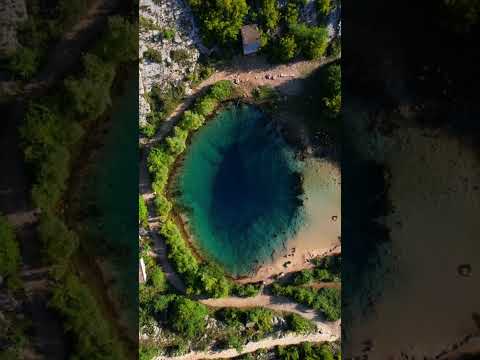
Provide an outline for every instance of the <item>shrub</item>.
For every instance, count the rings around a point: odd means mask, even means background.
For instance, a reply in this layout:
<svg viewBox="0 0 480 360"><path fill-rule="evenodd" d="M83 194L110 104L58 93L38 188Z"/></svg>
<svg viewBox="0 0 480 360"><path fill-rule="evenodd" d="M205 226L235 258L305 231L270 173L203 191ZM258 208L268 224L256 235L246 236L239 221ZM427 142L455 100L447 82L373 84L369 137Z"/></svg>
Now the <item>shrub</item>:
<svg viewBox="0 0 480 360"><path fill-rule="evenodd" d="M178 156L180 154L185 150L186 146L186 141L188 134L188 130L185 130L180 127L176 126L174 128L174 135L170 136L165 139L166 149L167 147L168 152L174 156Z"/></svg>
<svg viewBox="0 0 480 360"><path fill-rule="evenodd" d="M157 30L161 30L161 28L151 19L141 16L140 15L139 24L139 28L140 32Z"/></svg>
<svg viewBox="0 0 480 360"><path fill-rule="evenodd" d="M65 81L65 88L72 104L74 110L81 116L85 116L89 119L94 119L101 115L111 103L110 90L115 74L115 70L112 64L104 62L99 58L92 54L88 54L83 57L84 70L84 74L81 78L77 79L70 78Z"/></svg>
<svg viewBox="0 0 480 360"><path fill-rule="evenodd" d="M155 200L154 200L157 212L157 214L160 218L162 222L167 220L169 215L172 208L172 205L170 201L162 194L158 194L155 198Z"/></svg>
<svg viewBox="0 0 480 360"><path fill-rule="evenodd" d="M311 307L321 312L328 321L335 321L339 319L341 315L341 307L340 290L335 288L322 288L318 290L307 288L288 285L289 286L281 286L275 283L272 289L275 294L290 297L296 301Z"/></svg>
<svg viewBox="0 0 480 360"><path fill-rule="evenodd" d="M158 266L155 266L151 272L149 281L152 285L155 290L156 293L162 293L166 291L168 287L165 275L162 271Z"/></svg>
<svg viewBox="0 0 480 360"><path fill-rule="evenodd" d="M307 342L305 342L297 345L281 346L276 347L276 355L279 360L304 359L332 360L334 360L334 351L330 345L325 343L321 344L314 344ZM337 357L338 360L342 357Z"/></svg>
<svg viewBox="0 0 480 360"><path fill-rule="evenodd" d="M150 360L154 359L158 354L159 356L159 350L157 345L153 344L152 345L143 343L144 342L140 342L139 351L139 360Z"/></svg>
<svg viewBox="0 0 480 360"><path fill-rule="evenodd" d="M289 313L286 318L289 329L297 333L308 333L314 331L316 328L315 324L299 315L294 313Z"/></svg>
<svg viewBox="0 0 480 360"><path fill-rule="evenodd" d="M185 63L186 61L190 59L190 54L188 50L184 49L179 49L175 50L171 50L170 53L170 57L174 62L179 63Z"/></svg>
<svg viewBox="0 0 480 360"><path fill-rule="evenodd" d="M262 85L254 89L252 94L255 100L260 101L276 101L278 98L278 94L275 89L270 86L266 85Z"/></svg>
<svg viewBox="0 0 480 360"><path fill-rule="evenodd" d="M178 297L169 305L169 323L173 329L187 338L191 339L203 333L206 326L206 321L205 319L208 314L207 308L202 304L183 297Z"/></svg>
<svg viewBox="0 0 480 360"><path fill-rule="evenodd" d="M328 44L328 33L326 29L322 27L309 26L303 23L301 24L295 24L291 26L291 31L297 42L299 46L300 50L305 57L309 59L317 59L321 58L324 54Z"/></svg>
<svg viewBox="0 0 480 360"><path fill-rule="evenodd" d="M143 58L151 62L161 63L162 62L162 58L161 53L157 50L153 48L148 47L146 51L143 54Z"/></svg>
<svg viewBox="0 0 480 360"><path fill-rule="evenodd" d="M185 94L185 89L184 85L173 85L169 86L165 89L155 85L149 94L149 98L151 101L151 105L154 111L158 113L160 119L165 119L169 114L173 112L183 98Z"/></svg>
<svg viewBox="0 0 480 360"><path fill-rule="evenodd" d="M232 82L228 80L221 80L212 85L212 86L209 91L209 95L220 102L227 100L233 95L233 92L234 86Z"/></svg>
<svg viewBox="0 0 480 360"><path fill-rule="evenodd" d="M316 0L316 4L315 2L317 13L321 19L326 19L326 18L334 8L334 3L330 0Z"/></svg>
<svg viewBox="0 0 480 360"><path fill-rule="evenodd" d="M174 30L169 28L166 28L161 31L162 35L162 37L166 40L172 40L175 36L175 32Z"/></svg>
<svg viewBox="0 0 480 360"><path fill-rule="evenodd" d="M145 202L142 196L139 196L139 224L143 225L141 226L146 226L148 218L148 210L146 206Z"/></svg>
<svg viewBox="0 0 480 360"><path fill-rule="evenodd" d="M276 29L278 25L280 18L280 12L278 8L277 0L262 0L261 8L259 14L262 20L262 22L266 29L272 31Z"/></svg>
<svg viewBox="0 0 480 360"><path fill-rule="evenodd" d="M38 68L39 64L38 53L33 49L24 46L20 46L13 55L10 60L9 68L13 73L18 75L23 79L30 79L34 75Z"/></svg>
<svg viewBox="0 0 480 360"><path fill-rule="evenodd" d="M90 291L80 280L75 274L68 273L65 278L54 286L50 305L55 309L63 316L65 329L70 333L74 335L74 352L77 359L84 359L112 360L123 358L119 345L108 326L109 322L103 320L95 299Z"/></svg>
<svg viewBox="0 0 480 360"><path fill-rule="evenodd" d="M149 122L141 128L141 130L142 134L148 138L152 138L155 134L156 130L156 127L154 123Z"/></svg>
<svg viewBox="0 0 480 360"><path fill-rule="evenodd" d="M297 4L290 2L289 2L285 8L283 18L284 16L284 20L288 27L289 26L299 23L298 22L298 20L300 13L299 9Z"/></svg>
<svg viewBox="0 0 480 360"><path fill-rule="evenodd" d="M222 268L215 264L211 263L202 263L197 272L197 279L196 284L197 292L206 294L210 297L219 298L228 296L230 291L231 285L225 276Z"/></svg>
<svg viewBox="0 0 480 360"><path fill-rule="evenodd" d="M232 289L232 293L237 296L242 297L252 297L258 295L260 290L260 287L252 284L241 285L239 284L235 284Z"/></svg>
<svg viewBox="0 0 480 360"><path fill-rule="evenodd" d="M213 113L220 103L214 98L209 97L205 97L196 103L195 110L197 113L203 116L208 116Z"/></svg>
<svg viewBox="0 0 480 360"><path fill-rule="evenodd" d="M193 255L183 239L181 234L174 222L169 220L164 223L160 231L160 233L164 238L170 249L168 256L174 263L177 271L181 274L194 277L198 269L199 265L196 259Z"/></svg>
<svg viewBox="0 0 480 360"><path fill-rule="evenodd" d="M108 20L108 31L106 31L100 42L97 50L101 57L105 62L122 63L136 61L138 56L138 29L137 24L130 23L126 18L119 16L110 16Z"/></svg>
<svg viewBox="0 0 480 360"><path fill-rule="evenodd" d="M243 25L244 19L248 12L248 6L246 0L226 1L217 1L209 0L205 1L199 0L187 0L194 11L195 15L198 17L204 40L208 46L217 43L224 46L236 40L239 35L240 29Z"/></svg>
<svg viewBox="0 0 480 360"><path fill-rule="evenodd" d="M18 241L15 236L14 229L4 216L0 216L0 238L2 241L2 245L0 248L0 275L7 280L7 287L14 288L18 282L18 272L21 259Z"/></svg>
<svg viewBox="0 0 480 360"><path fill-rule="evenodd" d="M296 56L297 52L297 45L294 36L290 35L288 35L281 38L278 44L278 50L277 48L278 56L277 54L278 59L282 62L287 62L291 60Z"/></svg>
<svg viewBox="0 0 480 360"><path fill-rule="evenodd" d="M64 275L70 263L70 259L78 246L78 239L75 233L69 230L63 222L57 217L52 214L44 213L41 218L38 229L39 237L43 244L48 261L53 264L52 275L58 279Z"/></svg>
<svg viewBox="0 0 480 360"><path fill-rule="evenodd" d="M205 117L197 113L190 111L186 111L183 116L182 121L181 119L180 125L183 129L188 130L196 130L202 126L205 121Z"/></svg>

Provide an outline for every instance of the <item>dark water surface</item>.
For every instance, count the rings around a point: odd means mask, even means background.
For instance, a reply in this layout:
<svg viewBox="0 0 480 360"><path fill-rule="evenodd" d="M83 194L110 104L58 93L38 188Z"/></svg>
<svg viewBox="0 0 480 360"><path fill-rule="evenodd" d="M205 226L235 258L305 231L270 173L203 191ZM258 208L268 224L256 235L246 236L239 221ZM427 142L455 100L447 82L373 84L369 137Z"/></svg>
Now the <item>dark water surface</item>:
<svg viewBox="0 0 480 360"><path fill-rule="evenodd" d="M292 151L271 125L263 113L251 106L242 105L228 107L195 134L189 147L177 184L180 191L179 203L186 208L195 241L205 254L225 267L228 272L234 275L242 275L251 271L259 264L270 259L274 251L280 251L286 243L298 230L303 221L302 203L300 199L301 185Z"/></svg>
<svg viewBox="0 0 480 360"><path fill-rule="evenodd" d="M99 159L98 168L94 180L96 196L101 215L101 226L103 238L109 251L108 257L118 275L118 286L124 301L130 304L129 308L136 308L137 289L138 233L137 217L138 212L138 84L135 79L128 82L126 91L118 101L118 105L114 106L115 110L112 115L112 123Z"/></svg>

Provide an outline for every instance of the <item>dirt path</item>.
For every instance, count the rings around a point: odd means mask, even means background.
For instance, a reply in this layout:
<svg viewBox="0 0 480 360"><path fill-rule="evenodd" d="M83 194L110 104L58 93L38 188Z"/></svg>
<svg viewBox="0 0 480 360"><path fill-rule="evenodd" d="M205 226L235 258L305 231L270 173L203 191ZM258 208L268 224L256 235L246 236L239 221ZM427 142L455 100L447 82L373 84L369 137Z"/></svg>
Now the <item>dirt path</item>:
<svg viewBox="0 0 480 360"><path fill-rule="evenodd" d="M42 95L59 80L63 78L72 68L80 62L84 51L92 45L104 29L108 16L113 15L120 5L119 0L95 0L90 6L88 11L70 31L66 32L51 52L45 65L39 73L33 79L23 86L21 82L17 81L5 82L0 85L0 94L5 95L14 96L19 95L24 98Z"/></svg>
<svg viewBox="0 0 480 360"><path fill-rule="evenodd" d="M166 243L158 233L160 225L153 202L155 195L152 190L151 181L146 162L149 150L164 139L177 123L184 111L190 107L198 96L204 92L206 88L216 82L222 80L230 80L239 85L244 94L249 95L254 88L263 85L268 85L276 88L283 95L297 94L301 89L301 82L303 78L320 66L338 60L335 58L312 62L303 61L288 65L268 66L264 58L258 57L247 58L239 57L233 63L231 68L219 71L195 88L162 124L152 139L139 139L143 147L140 171L140 192L145 200L148 208L148 233L154 244L153 248L158 262L162 268L170 284L178 291L185 293L185 284L169 261ZM312 321L317 325L318 333L308 335L290 334L280 338L267 338L257 342L248 343L242 353L249 353L264 348L271 348L278 345L285 345L296 344L307 341L311 342L334 341L340 339L340 320L336 322L325 322L316 311L294 302L286 298L262 293L254 297L248 298L231 297L219 299L201 299L200 302L211 307L228 307L243 308L261 306L275 311L292 312ZM183 356L170 358L180 360L211 359L228 358L240 355L234 348L218 352L194 352ZM156 359L167 359L165 356Z"/></svg>
<svg viewBox="0 0 480 360"><path fill-rule="evenodd" d="M210 307L219 308L231 307L236 308L243 308L262 307L281 312L295 313L315 323L319 331L325 334L329 333L338 338L340 335L340 321L332 322L327 322L314 310L305 306L296 303L286 297L269 295L263 293L256 296L248 298L232 297L225 298L200 300L200 302Z"/></svg>
<svg viewBox="0 0 480 360"><path fill-rule="evenodd" d="M305 342L314 342L316 343L330 341L335 341L337 338L328 333L316 333L308 335L298 335L291 333L283 337L277 338L269 337L256 342L248 342L240 353L235 349L229 349L216 352L212 351L200 352L192 352L182 356L174 357L156 357L155 360L171 359L172 360L199 360L232 358L244 354L254 352L260 349L265 349L277 346L281 346L299 344Z"/></svg>

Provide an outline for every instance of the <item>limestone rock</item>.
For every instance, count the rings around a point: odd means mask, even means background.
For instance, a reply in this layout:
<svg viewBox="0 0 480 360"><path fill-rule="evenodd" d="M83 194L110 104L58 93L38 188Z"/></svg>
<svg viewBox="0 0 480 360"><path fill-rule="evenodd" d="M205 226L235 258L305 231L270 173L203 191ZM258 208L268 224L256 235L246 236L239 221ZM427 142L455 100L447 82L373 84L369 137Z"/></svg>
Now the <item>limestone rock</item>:
<svg viewBox="0 0 480 360"><path fill-rule="evenodd" d="M27 12L25 0L0 0L0 57L5 56L15 51L18 45L17 32L18 26L27 19Z"/></svg>

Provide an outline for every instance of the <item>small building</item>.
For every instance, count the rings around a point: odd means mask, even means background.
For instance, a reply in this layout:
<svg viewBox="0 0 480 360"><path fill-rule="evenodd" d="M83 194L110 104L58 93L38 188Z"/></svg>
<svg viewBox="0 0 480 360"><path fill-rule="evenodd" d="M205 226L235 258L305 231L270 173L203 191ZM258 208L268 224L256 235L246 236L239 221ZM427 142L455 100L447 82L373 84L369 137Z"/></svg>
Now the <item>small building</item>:
<svg viewBox="0 0 480 360"><path fill-rule="evenodd" d="M251 25L246 25L241 28L242 41L243 45L243 51L244 55L248 55L256 53L260 49L261 45L261 34L258 26L254 24L249 24Z"/></svg>

